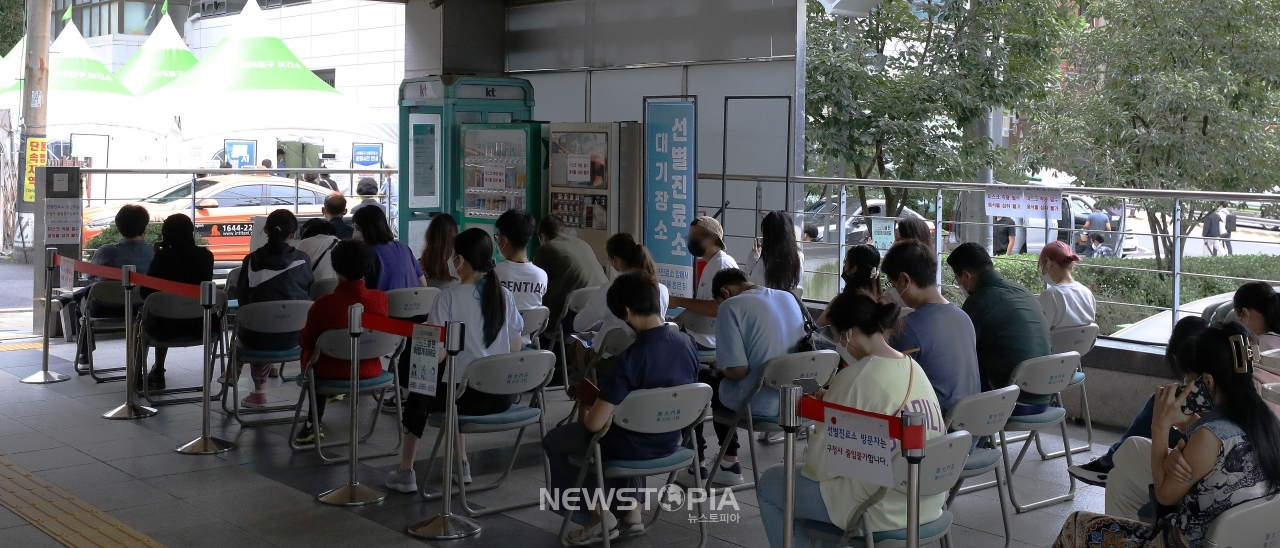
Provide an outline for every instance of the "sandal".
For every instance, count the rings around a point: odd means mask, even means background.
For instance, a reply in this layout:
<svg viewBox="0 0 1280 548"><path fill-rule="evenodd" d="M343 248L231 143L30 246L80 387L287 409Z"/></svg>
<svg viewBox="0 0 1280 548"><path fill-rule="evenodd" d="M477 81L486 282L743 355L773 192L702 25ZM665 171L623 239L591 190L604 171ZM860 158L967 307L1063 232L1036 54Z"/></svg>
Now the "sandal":
<svg viewBox="0 0 1280 548"><path fill-rule="evenodd" d="M603 542L603 528L608 527L608 533L610 541L616 539L619 535L617 519L611 513L607 511L603 513L603 519L597 524L591 526L587 526L572 532L568 536L568 543L573 546L587 546Z"/></svg>

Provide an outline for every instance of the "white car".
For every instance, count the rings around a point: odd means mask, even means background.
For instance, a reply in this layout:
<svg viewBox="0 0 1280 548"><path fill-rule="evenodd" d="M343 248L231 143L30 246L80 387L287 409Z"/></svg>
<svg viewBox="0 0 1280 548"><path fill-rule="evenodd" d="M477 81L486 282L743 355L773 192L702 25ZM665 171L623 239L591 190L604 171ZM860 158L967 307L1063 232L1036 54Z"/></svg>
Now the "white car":
<svg viewBox="0 0 1280 548"><path fill-rule="evenodd" d="M816 226L821 241L835 244L838 240L839 211L837 202L827 203L824 199L806 208L804 215L804 223ZM870 231L862 214L860 202L856 199L849 199L846 203L846 221L844 227L846 238L846 243L851 245L864 242L870 235ZM886 217L885 199L867 199L867 206L871 217ZM929 225L931 233L935 230L933 221L905 206L897 218L913 218L923 220Z"/></svg>

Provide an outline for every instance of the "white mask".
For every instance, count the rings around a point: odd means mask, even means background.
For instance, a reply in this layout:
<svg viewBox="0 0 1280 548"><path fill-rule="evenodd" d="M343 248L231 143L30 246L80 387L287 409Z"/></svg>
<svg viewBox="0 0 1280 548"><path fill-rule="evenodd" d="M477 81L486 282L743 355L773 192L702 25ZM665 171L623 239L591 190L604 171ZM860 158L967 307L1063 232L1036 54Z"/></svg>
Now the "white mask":
<svg viewBox="0 0 1280 548"><path fill-rule="evenodd" d="M461 279L460 275L459 275L457 266L455 264L454 260L458 258L459 256L455 254L447 261L447 269L450 276L455 279Z"/></svg>
<svg viewBox="0 0 1280 548"><path fill-rule="evenodd" d="M901 296L898 290L893 286L889 285L886 292L894 303L901 307L905 307L906 305Z"/></svg>
<svg viewBox="0 0 1280 548"><path fill-rule="evenodd" d="M1045 284L1051 286L1056 284L1056 283L1047 271L1041 270L1040 275Z"/></svg>
<svg viewBox="0 0 1280 548"><path fill-rule="evenodd" d="M968 291L962 286L958 286L960 292L963 298L967 299L969 295Z"/></svg>
<svg viewBox="0 0 1280 548"><path fill-rule="evenodd" d="M617 278L621 274L611 265L610 265L607 272L608 278L611 281Z"/></svg>
<svg viewBox="0 0 1280 548"><path fill-rule="evenodd" d="M842 343L837 341L836 350L837 352L848 365L852 365L860 362L861 360L854 358L848 348L848 339Z"/></svg>

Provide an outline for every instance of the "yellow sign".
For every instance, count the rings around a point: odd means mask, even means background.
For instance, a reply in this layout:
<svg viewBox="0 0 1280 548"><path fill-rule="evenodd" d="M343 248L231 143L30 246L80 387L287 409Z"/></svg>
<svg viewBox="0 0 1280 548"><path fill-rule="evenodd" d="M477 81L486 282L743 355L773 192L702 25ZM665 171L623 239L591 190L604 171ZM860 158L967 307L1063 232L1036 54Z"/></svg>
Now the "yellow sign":
<svg viewBox="0 0 1280 548"><path fill-rule="evenodd" d="M35 199L36 167L45 166L48 158L47 147L47 140L43 138L32 137L27 139L24 161L26 168L23 190L23 201L34 203Z"/></svg>

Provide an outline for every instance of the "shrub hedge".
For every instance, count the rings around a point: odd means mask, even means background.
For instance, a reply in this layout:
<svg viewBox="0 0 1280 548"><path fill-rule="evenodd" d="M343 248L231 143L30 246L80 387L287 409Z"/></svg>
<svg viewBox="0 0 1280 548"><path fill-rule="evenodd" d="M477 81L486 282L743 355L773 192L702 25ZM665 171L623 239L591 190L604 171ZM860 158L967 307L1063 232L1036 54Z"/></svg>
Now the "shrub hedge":
<svg viewBox="0 0 1280 548"><path fill-rule="evenodd" d="M88 240L83 247L86 252L95 250L103 245L119 241L120 237L120 233L114 222L101 232ZM148 224L145 233L145 242L154 244L159 241L161 236L162 223L153 223ZM208 240L197 234L195 238L197 245L208 245Z"/></svg>

